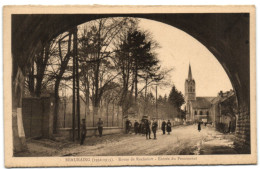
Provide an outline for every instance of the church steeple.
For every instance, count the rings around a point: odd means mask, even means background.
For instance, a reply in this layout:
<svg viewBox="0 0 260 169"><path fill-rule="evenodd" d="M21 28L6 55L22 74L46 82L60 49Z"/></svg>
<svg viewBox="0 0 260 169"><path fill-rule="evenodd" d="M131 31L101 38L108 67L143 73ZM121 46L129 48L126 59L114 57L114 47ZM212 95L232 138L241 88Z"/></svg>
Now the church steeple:
<svg viewBox="0 0 260 169"><path fill-rule="evenodd" d="M185 98L186 102L194 100L196 100L196 86L195 81L192 77L191 65L189 64L188 78L186 79L185 84Z"/></svg>
<svg viewBox="0 0 260 169"><path fill-rule="evenodd" d="M189 81L192 80L192 76L191 67L189 63L189 68L188 79Z"/></svg>

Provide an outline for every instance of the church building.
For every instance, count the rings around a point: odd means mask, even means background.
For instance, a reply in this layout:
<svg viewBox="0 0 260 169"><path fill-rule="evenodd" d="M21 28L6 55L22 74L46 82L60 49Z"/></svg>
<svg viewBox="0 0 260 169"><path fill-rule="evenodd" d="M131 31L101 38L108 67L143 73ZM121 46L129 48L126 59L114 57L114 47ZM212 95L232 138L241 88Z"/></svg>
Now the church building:
<svg viewBox="0 0 260 169"><path fill-rule="evenodd" d="M193 122L201 121L206 122L212 122L212 116L213 116L210 110L212 100L216 97L197 97L196 94L196 83L192 76L191 66L189 65L188 77L185 81L185 98L186 106L185 104L186 117L186 121Z"/></svg>

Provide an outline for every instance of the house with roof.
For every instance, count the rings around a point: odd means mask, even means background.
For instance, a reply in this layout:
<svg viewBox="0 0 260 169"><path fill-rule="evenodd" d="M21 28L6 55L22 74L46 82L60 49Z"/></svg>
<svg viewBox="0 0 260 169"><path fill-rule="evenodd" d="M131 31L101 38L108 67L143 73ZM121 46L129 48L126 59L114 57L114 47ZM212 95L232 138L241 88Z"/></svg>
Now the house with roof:
<svg viewBox="0 0 260 169"><path fill-rule="evenodd" d="M232 90L225 92L220 91L217 97L212 100L210 111L212 115L212 121L214 126L218 127L219 124L222 124L222 126L231 132L234 132L237 121L238 115L238 108L236 96L234 91ZM231 127L231 128L228 127L232 126Z"/></svg>

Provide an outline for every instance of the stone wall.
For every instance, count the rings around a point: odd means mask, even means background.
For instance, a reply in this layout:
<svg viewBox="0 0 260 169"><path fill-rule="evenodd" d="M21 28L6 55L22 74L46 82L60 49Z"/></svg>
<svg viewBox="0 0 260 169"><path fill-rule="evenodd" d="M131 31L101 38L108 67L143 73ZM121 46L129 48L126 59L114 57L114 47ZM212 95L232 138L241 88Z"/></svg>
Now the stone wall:
<svg viewBox="0 0 260 169"><path fill-rule="evenodd" d="M22 118L24 129L26 139L27 138L48 138L52 137L53 131L53 122L54 102L54 98L50 95L51 96L37 98L33 97L25 98L23 98L22 105Z"/></svg>
<svg viewBox="0 0 260 169"><path fill-rule="evenodd" d="M248 111L243 111L242 113L241 111L238 117L238 120L236 128L236 136L234 144L235 144L235 147L239 153L244 154L249 154L251 153L250 146L250 115Z"/></svg>

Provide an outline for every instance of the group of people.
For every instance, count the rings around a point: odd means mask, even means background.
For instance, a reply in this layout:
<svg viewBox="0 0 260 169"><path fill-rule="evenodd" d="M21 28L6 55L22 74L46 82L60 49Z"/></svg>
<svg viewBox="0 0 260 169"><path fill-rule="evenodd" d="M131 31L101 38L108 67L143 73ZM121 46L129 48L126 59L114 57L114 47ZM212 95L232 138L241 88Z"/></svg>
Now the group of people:
<svg viewBox="0 0 260 169"><path fill-rule="evenodd" d="M172 129L171 130L172 127L172 125L169 119L167 123L163 120L161 128L163 132L163 135L165 135L165 129L168 133L168 135L169 135Z"/></svg>
<svg viewBox="0 0 260 169"><path fill-rule="evenodd" d="M158 139L156 137L156 132L158 128L158 124L156 120L154 118L151 123L151 121L147 119L142 119L140 122L140 123L136 120L135 119L134 126L134 130L135 134L144 134L146 135L146 139L151 139L151 131L153 132L154 138L154 139ZM163 132L163 136L165 133L166 130L170 135L172 125L171 124L170 120L169 119L167 123L163 120L161 128ZM127 134L131 131L132 125L131 121L127 119L126 122L126 134Z"/></svg>
<svg viewBox="0 0 260 169"><path fill-rule="evenodd" d="M151 121L147 119L144 119L140 121L140 123L135 120L134 125L134 130L135 134L144 134L146 135L146 139L151 139L151 131L153 132L154 138L154 139L158 139L156 137L156 132L158 128L158 124L156 120L154 118L151 123ZM80 145L83 145L86 135L87 132L86 127L86 123L85 119L82 119L81 130L81 138ZM172 125L171 124L170 120L169 119L167 123L163 120L161 128L163 132L163 136L165 133L166 130L170 135ZM97 123L97 125L100 138L101 136L102 138L103 126L103 122L100 117ZM131 121L127 119L126 122L126 134L127 134L131 131L132 125Z"/></svg>
<svg viewBox="0 0 260 169"><path fill-rule="evenodd" d="M82 119L81 130L81 138L80 145L83 145L84 143L84 142L86 135L87 131L86 128L86 123L85 119ZM100 117L97 123L98 130L100 138L101 136L102 138L103 126L103 121L101 119Z"/></svg>

